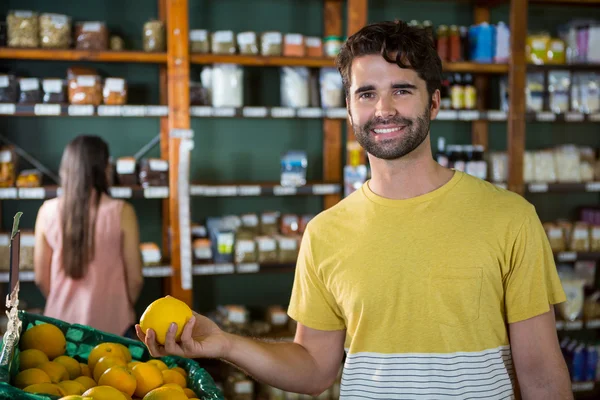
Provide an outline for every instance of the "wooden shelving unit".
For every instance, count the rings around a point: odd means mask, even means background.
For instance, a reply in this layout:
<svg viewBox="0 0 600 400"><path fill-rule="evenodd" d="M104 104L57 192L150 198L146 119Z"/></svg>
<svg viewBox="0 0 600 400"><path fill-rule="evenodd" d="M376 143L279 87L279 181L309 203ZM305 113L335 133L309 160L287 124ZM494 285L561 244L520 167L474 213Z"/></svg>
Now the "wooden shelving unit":
<svg viewBox="0 0 600 400"><path fill-rule="evenodd" d="M150 53L139 51L95 51L69 50L35 49L0 48L0 59L27 60L52 61L79 61L102 62L133 63L141 63L164 64L167 60L167 53Z"/></svg>

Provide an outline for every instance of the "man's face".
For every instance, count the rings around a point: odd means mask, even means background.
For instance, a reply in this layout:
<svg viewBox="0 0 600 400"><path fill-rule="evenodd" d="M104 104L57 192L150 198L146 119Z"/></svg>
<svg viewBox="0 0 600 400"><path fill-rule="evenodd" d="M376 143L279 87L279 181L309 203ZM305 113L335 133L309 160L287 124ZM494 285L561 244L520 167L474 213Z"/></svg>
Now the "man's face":
<svg viewBox="0 0 600 400"><path fill-rule="evenodd" d="M351 84L349 92L348 104L351 121L357 140L368 153L380 159L392 160L400 158L412 152L425 140L429 132L431 112L430 100L425 83L413 69L403 69L392 63L388 63L381 55L368 55L354 59L351 68Z"/></svg>

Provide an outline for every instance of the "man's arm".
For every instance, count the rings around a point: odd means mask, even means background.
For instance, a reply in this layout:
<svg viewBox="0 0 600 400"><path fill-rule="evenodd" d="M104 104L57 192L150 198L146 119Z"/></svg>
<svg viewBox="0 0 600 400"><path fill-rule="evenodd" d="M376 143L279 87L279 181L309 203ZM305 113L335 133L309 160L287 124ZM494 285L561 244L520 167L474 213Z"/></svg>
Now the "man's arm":
<svg viewBox="0 0 600 400"><path fill-rule="evenodd" d="M573 398L569 373L559 346L556 330L554 313L551 305L550 311L541 315L509 325L510 339L513 361L521 391L524 400L533 399L560 400Z"/></svg>

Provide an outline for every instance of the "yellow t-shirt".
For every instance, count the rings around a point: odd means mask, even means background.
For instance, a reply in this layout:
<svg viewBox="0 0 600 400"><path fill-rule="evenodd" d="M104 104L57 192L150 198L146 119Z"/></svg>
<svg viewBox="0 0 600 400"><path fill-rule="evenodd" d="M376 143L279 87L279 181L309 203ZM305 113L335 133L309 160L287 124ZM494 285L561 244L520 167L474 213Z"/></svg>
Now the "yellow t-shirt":
<svg viewBox="0 0 600 400"><path fill-rule="evenodd" d="M533 206L520 196L463 173L456 171L451 180L440 188L421 196L404 200L385 199L370 191L368 183L332 208L320 214L310 222L303 237L289 310L290 317L310 328L321 330L346 330L348 347L342 380L341 399L444 398L472 398L505 399L518 397L506 324L524 320L549 311L549 306L566 300L555 266L553 255L543 228Z"/></svg>

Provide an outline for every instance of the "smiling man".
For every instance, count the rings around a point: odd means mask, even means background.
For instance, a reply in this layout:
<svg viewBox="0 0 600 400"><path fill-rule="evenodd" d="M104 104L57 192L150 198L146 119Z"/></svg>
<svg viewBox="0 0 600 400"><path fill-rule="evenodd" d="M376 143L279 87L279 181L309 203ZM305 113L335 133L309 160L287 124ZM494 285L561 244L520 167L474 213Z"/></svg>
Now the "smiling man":
<svg viewBox="0 0 600 400"><path fill-rule="evenodd" d="M336 377L347 344L341 393L341 399L572 399L569 376L559 348L552 305L565 300L547 238L533 206L521 197L466 174L441 167L432 157L429 132L440 107L441 62L427 34L402 22L386 22L367 26L348 39L338 56L338 66L346 87L348 112L357 139L368 153L373 178L340 203L311 220L303 237L288 314L299 323L294 343L266 343L225 333L199 314L186 325L180 343L175 343L172 330L164 347L156 345L154 332L138 333L155 356L174 354L190 357L217 357L231 362L263 382L293 392L317 394L329 387Z"/></svg>

